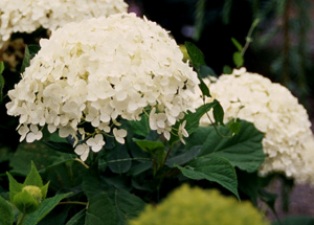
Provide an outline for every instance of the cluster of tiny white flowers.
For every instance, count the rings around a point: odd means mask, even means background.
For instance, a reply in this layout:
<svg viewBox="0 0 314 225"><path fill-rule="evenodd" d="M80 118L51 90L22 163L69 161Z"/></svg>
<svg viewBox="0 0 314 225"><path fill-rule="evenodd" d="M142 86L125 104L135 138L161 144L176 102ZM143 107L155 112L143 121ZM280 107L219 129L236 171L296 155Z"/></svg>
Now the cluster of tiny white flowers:
<svg viewBox="0 0 314 225"><path fill-rule="evenodd" d="M260 174L265 175L274 172L282 172L288 177L294 178L300 182L307 182L310 178L311 171L314 165L312 161L314 157L308 157L310 152L314 156L314 140L308 115L305 109L291 93L287 88L277 83L273 83L268 79L259 74L247 72L245 68L237 69L230 75L222 75L214 82L208 82L211 94L213 99L217 99L221 104L225 112L225 122L229 121L234 118L240 118L252 122L259 130L265 134L263 141L263 147L266 154L266 159L260 169ZM202 125L210 124L207 117L204 117L200 120Z"/></svg>
<svg viewBox="0 0 314 225"><path fill-rule="evenodd" d="M197 75L189 65L183 62L183 56L174 39L169 36L168 32L155 23L138 17L134 14L114 14L107 18L94 18L76 23L70 23L52 33L49 40L41 39L41 50L32 60L30 66L26 69L22 79L8 94L11 100L6 106L9 115L19 116L20 125L18 129L22 140L31 141L41 139L41 128L46 125L50 133L57 131L62 138L70 135L77 138L75 152L80 155L82 160L86 160L90 149L97 153L105 144L105 140L98 134L107 135L113 135L117 141L123 144L127 133L120 125L119 120L139 120L143 112L148 114L151 128L169 139L172 126L182 119L187 111L195 111L193 105L194 91L199 82ZM94 132L87 132L82 124L88 123L93 127ZM181 126L178 134L180 138L187 136L186 130Z"/></svg>
<svg viewBox="0 0 314 225"><path fill-rule="evenodd" d="M13 33L30 33L41 27L46 29L53 30L69 22L76 21L80 21L87 18L104 16L106 17L112 14L126 12L127 10L127 4L122 0L44 0L0 0L0 47L2 46L3 42L8 40Z"/></svg>

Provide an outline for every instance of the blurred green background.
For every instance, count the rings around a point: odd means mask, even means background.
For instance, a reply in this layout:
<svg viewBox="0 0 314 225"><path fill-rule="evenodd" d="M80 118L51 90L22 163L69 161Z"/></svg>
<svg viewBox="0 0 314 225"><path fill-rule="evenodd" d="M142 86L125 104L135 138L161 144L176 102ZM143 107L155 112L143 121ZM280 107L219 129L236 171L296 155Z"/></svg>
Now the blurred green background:
<svg viewBox="0 0 314 225"><path fill-rule="evenodd" d="M230 38L235 38L240 44L245 45L247 35L254 20L260 21L252 33L252 41L244 57L244 65L249 71L260 73L288 87L305 104L310 104L310 97L314 95L313 63L314 57L314 34L313 23L314 19L313 0L189 0L130 0L131 10L143 15L160 24L171 32L179 44L188 40L194 42L204 53L208 64L217 74L221 74L225 65L234 66L232 56L236 49Z"/></svg>

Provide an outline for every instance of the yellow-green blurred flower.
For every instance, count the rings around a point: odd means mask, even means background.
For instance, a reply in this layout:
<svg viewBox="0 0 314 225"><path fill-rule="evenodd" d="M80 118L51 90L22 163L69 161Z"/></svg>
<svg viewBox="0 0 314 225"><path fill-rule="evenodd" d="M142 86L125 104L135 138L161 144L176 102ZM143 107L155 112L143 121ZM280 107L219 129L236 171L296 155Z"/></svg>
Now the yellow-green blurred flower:
<svg viewBox="0 0 314 225"><path fill-rule="evenodd" d="M252 206L251 202L240 202L234 198L222 196L218 191L214 190L207 191L199 188L191 188L185 185L175 191L160 204L155 207L151 205L147 206L145 210L141 213L139 217L129 222L131 225L189 225L193 224L198 225L251 225L265 225L269 224L258 210Z"/></svg>

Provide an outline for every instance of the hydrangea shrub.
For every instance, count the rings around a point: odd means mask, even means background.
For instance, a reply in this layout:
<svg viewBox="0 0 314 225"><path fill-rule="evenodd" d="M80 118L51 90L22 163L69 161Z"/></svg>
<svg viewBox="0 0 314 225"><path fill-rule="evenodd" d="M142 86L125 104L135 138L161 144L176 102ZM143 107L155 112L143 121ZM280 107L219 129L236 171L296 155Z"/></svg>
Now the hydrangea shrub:
<svg viewBox="0 0 314 225"><path fill-rule="evenodd" d="M9 115L18 116L20 124L18 130L22 140L31 142L42 138L42 129L45 125L51 133L58 131L61 137L71 136L75 138L75 151L84 161L88 156L90 149L94 152L100 151L105 144L104 134L114 136L117 141L123 144L127 134L126 130L120 128L119 120L139 120L143 113L149 115L150 128L170 139L172 126L179 120L183 118L185 112L195 110L193 105L194 91L199 82L197 75L189 65L183 62L183 56L174 39L169 36L168 32L155 23L148 20L137 17L133 14L122 13L113 15L109 17L94 18L74 23L70 23L53 32L49 40L43 38L40 43L41 49L24 72L22 80L8 94L11 100L6 106ZM182 125L179 130L179 136L188 135ZM93 128L87 131L84 127L87 123Z"/></svg>
<svg viewBox="0 0 314 225"><path fill-rule="evenodd" d="M253 123L261 131L266 134L263 140L263 147L267 157L259 171L261 175L265 175L274 172L284 173L287 177L295 178L298 182L309 182L312 178L313 158L314 144L314 140L308 115L305 109L291 93L288 89L281 85L273 82L259 74L247 72L245 68L234 70L232 74L222 75L216 80L206 80L211 92L212 98L217 99L223 107L225 114L225 122L235 118L243 119ZM203 117L201 121L201 125L208 125L210 122L207 117Z"/></svg>

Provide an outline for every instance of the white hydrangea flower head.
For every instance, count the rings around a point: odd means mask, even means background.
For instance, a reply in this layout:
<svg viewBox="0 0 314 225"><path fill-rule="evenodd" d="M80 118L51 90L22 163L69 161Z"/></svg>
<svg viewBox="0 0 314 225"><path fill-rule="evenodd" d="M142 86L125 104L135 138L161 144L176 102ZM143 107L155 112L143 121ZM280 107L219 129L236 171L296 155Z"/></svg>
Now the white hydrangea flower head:
<svg viewBox="0 0 314 225"><path fill-rule="evenodd" d="M183 62L183 56L174 39L169 36L168 32L155 23L138 17L134 14L121 13L113 15L107 18L101 17L68 24L52 33L50 39L41 39L41 49L31 62L29 67L25 71L22 79L8 94L11 100L6 106L8 114L20 117L20 126L18 131L24 140L30 132L38 135L38 131L33 129L34 125L40 128L47 126L49 132L58 131L61 137L66 137L70 135L77 138L75 145L87 140L87 146L91 147L92 151L97 152L105 143L96 134L101 134L113 136L119 142L123 144L127 133L120 125L119 120L139 120L143 113L149 114L150 128L169 139L172 126L184 117L186 111L195 111L193 104L194 92L199 82L197 75L189 65ZM84 144L75 151L85 159L88 153ZM85 131L83 124L90 124L94 131ZM178 131L184 133L180 137L187 135L183 127ZM93 138L90 142L87 138Z"/></svg>
<svg viewBox="0 0 314 225"><path fill-rule="evenodd" d="M127 4L122 0L55 0L51 1L47 0L0 0L0 47L2 46L3 42L8 40L13 33L30 33L41 27L46 29L53 30L69 22L76 21L80 21L88 18L104 16L106 17L112 14L126 12L127 10Z"/></svg>
<svg viewBox="0 0 314 225"><path fill-rule="evenodd" d="M288 177L294 178L300 182L305 182L310 179L310 172L313 173L314 164L310 160L314 159L308 157L308 151L314 156L314 140L308 115L305 109L291 93L287 88L277 83L273 83L267 78L255 73L248 73L244 67L238 70L234 70L232 74L228 75L222 75L215 81L206 81L210 89L212 99L207 100L217 99L221 104L225 112L225 122L229 121L234 118L238 118L246 120L253 123L259 130L265 134L263 141L263 147L266 154L266 159L259 171L262 176L273 172L282 172ZM202 125L206 125L210 123L208 117L204 117L200 120Z"/></svg>

